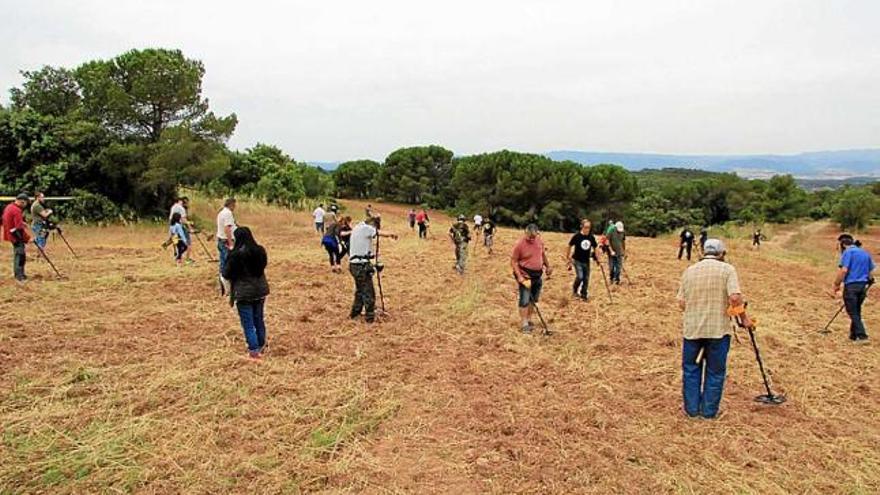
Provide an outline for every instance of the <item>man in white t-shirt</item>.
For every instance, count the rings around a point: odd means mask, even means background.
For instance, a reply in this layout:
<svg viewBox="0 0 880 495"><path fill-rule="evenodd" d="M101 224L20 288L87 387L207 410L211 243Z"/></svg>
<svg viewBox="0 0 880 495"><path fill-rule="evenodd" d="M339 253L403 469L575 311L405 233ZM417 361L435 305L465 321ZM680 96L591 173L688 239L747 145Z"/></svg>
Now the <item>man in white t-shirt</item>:
<svg viewBox="0 0 880 495"><path fill-rule="evenodd" d="M482 229L483 218L480 214L476 214L473 218L474 222L474 231L475 237L479 237L481 235ZM475 243L475 245L477 244L479 243Z"/></svg>
<svg viewBox="0 0 880 495"><path fill-rule="evenodd" d="M375 269L371 261L374 254L372 250L373 240L376 236L389 237L396 240L398 235L385 231L380 231L376 228L380 223L380 217L376 215L355 226L351 234L349 267L355 283L355 296L350 315L352 319L360 317L361 311L365 311L365 318L367 323L372 323L375 318L375 293L373 283L373 276Z"/></svg>
<svg viewBox="0 0 880 495"><path fill-rule="evenodd" d="M221 294L226 294L229 288L228 283L222 276L224 270L228 255L234 244L234 232L236 225L233 213L237 201L233 198L227 198L224 202L224 206L218 214L216 219L217 229L216 233L219 262L219 268L221 287Z"/></svg>
<svg viewBox="0 0 880 495"><path fill-rule="evenodd" d="M324 233L324 221L325 211L323 208L323 204L319 204L319 206L314 210L313 214L315 225L316 231L322 234Z"/></svg>

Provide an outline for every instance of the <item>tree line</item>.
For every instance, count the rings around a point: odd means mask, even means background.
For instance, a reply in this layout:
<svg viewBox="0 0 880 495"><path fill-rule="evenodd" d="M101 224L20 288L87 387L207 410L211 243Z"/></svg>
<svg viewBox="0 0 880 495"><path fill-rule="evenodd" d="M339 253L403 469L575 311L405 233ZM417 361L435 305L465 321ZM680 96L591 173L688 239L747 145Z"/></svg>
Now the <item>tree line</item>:
<svg viewBox="0 0 880 495"><path fill-rule="evenodd" d="M381 161L359 160L343 163L332 173L298 162L274 145L260 144L242 151L228 149L227 142L239 122L235 114L216 116L202 92L203 64L174 49L130 50L111 59L90 61L73 68L45 66L37 70L22 72L24 84L10 91L10 108L0 107L0 191L10 194L25 191L77 197L59 210L72 219L98 220L163 214L181 186L205 190L214 195L248 196L285 207L297 207L307 198L343 197L397 201L470 214L478 211L502 224L520 226L533 222L548 230L573 230L583 216L597 221L624 219L631 233L652 236L687 225L696 226L736 221L742 223L787 222L800 218L834 218L845 228L863 228L878 212L879 185L806 192L788 175L765 180L746 180L735 175L676 169L631 172L612 163L587 166L568 161L555 161L542 155L506 151L456 157L452 151L437 145L400 148Z"/></svg>

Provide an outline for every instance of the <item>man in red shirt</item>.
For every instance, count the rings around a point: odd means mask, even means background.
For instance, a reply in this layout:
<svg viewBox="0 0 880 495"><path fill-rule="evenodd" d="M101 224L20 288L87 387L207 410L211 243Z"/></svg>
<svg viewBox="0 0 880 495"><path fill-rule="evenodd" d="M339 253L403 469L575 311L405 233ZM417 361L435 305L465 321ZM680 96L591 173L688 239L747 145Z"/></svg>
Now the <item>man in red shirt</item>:
<svg viewBox="0 0 880 495"><path fill-rule="evenodd" d="M30 197L23 193L18 195L15 201L7 205L2 213L3 240L10 242L13 246L13 271L15 279L22 283L27 279L25 272L26 253L25 246L29 242L31 237L23 217L23 211L27 206Z"/></svg>
<svg viewBox="0 0 880 495"><path fill-rule="evenodd" d="M518 283L519 293L518 305L522 323L522 333L531 333L533 326L531 322L532 302L537 303L542 289L542 278L545 267L548 276L552 274L552 269L547 258L543 242L539 236L539 230L536 224L529 224L526 229L525 236L517 242L513 250L511 258L511 267Z"/></svg>
<svg viewBox="0 0 880 495"><path fill-rule="evenodd" d="M419 231L419 238L427 238L427 230L429 219L427 214L425 210L421 209L415 216L415 220L418 225Z"/></svg>

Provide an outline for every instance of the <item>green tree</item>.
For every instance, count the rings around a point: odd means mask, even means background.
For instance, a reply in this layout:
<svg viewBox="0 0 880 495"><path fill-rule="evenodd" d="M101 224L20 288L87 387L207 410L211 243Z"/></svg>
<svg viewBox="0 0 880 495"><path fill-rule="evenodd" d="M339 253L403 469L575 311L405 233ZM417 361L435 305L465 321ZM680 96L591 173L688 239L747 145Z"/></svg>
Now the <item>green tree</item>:
<svg viewBox="0 0 880 495"><path fill-rule="evenodd" d="M418 203L436 201L448 186L452 176L452 162L453 152L439 146L428 146L401 148L391 153L386 159L377 179L377 187L385 198L397 201L412 203Z"/></svg>
<svg viewBox="0 0 880 495"><path fill-rule="evenodd" d="M333 177L338 193L341 197L352 198L370 198L374 197L376 192L375 183L379 173L381 165L377 162L370 160L356 160L341 163L333 173Z"/></svg>
<svg viewBox="0 0 880 495"><path fill-rule="evenodd" d="M808 213L808 200L806 192L799 187L791 175L773 176L767 183L762 199L763 216L767 221L777 223L786 223L804 216Z"/></svg>
<svg viewBox="0 0 880 495"><path fill-rule="evenodd" d="M300 171L304 188L304 193L306 197L315 198L322 198L334 195L335 186L331 175L325 171L317 167L304 164L300 164Z"/></svg>
<svg viewBox="0 0 880 495"><path fill-rule="evenodd" d="M72 71L64 68L45 66L36 71L20 71L25 80L22 88L14 88L10 91L13 108L17 110L30 110L42 115L59 117L64 116L80 108L81 100L79 87Z"/></svg>
<svg viewBox="0 0 880 495"><path fill-rule="evenodd" d="M848 188L843 191L833 209L833 217L840 225L841 229L846 230L850 229L861 230L867 227L872 219L877 215L880 210L880 201L868 188Z"/></svg>
<svg viewBox="0 0 880 495"><path fill-rule="evenodd" d="M217 132L226 137L231 134L237 120L235 113L222 119L209 112L208 100L202 97L202 79L205 69L200 61L186 58L180 50L146 49L142 50L132 50L109 60L99 60L86 63L76 69L75 74L81 90L84 110L87 117L101 123L121 136L139 138L155 144L160 140L165 129L171 126L181 125L196 131L209 127L208 132Z"/></svg>

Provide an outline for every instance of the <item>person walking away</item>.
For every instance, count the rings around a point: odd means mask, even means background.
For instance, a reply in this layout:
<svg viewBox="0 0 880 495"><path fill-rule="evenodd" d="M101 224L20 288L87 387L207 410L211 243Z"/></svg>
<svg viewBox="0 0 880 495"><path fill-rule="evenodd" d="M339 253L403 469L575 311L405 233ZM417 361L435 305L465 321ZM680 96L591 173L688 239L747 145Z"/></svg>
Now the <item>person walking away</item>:
<svg viewBox="0 0 880 495"><path fill-rule="evenodd" d="M185 233L185 241L187 246L192 247L192 232L194 229L194 225L188 218L188 197L184 196L181 196L170 209L169 216L169 222L175 213L180 214L180 222ZM193 263L192 255L193 249L186 249L186 263Z"/></svg>
<svg viewBox="0 0 880 495"><path fill-rule="evenodd" d="M330 263L331 271L335 273L341 273L341 262L340 245L338 236L339 228L339 224L335 223L326 229L324 236L322 238L322 245L328 253Z"/></svg>
<svg viewBox="0 0 880 495"><path fill-rule="evenodd" d="M694 241L694 235L689 227L685 227L680 236L680 248L678 254L678 259L681 260L684 252L686 251L688 261L692 260L691 259L691 255Z"/></svg>
<svg viewBox="0 0 880 495"><path fill-rule="evenodd" d="M483 241L484 245L487 249L489 255L493 254L494 237L496 229L495 225L490 219L486 219L483 224Z"/></svg>
<svg viewBox="0 0 880 495"><path fill-rule="evenodd" d="M624 226L622 222L618 221L614 226L614 228L608 236L609 258L609 270L611 283L619 285L622 271L622 266L625 255L625 239Z"/></svg>
<svg viewBox="0 0 880 495"><path fill-rule="evenodd" d="M352 218L349 216L344 216L338 224L338 238L340 246L339 258L340 262L349 252L350 241L352 232Z"/></svg>
<svg viewBox="0 0 880 495"><path fill-rule="evenodd" d="M705 242L707 241L708 237L708 226L703 226L700 231L699 243L700 247L700 251L701 255L704 254Z"/></svg>
<svg viewBox="0 0 880 495"><path fill-rule="evenodd" d="M248 355L253 360L261 359L266 345L266 331L264 315L265 300L270 292L265 273L267 262L266 250L256 242L250 229L246 227L239 227L234 230L234 246L230 252L222 275L231 283L230 303L236 306L247 345Z"/></svg>
<svg viewBox="0 0 880 495"><path fill-rule="evenodd" d="M607 237L611 235L611 234L615 229L615 223L613 220L609 220L608 224L603 234Z"/></svg>
<svg viewBox="0 0 880 495"><path fill-rule="evenodd" d="M378 215L368 218L354 227L351 234L349 269L355 283L355 292L350 317L352 319L358 318L364 311L366 323L371 323L375 322L375 292L373 282L373 276L375 269L371 262L374 257L372 249L373 239L379 236L397 239L395 234L385 231L379 231L380 219Z"/></svg>
<svg viewBox="0 0 880 495"><path fill-rule="evenodd" d="M313 212L313 216L314 220L315 228L318 233L323 234L324 232L324 223L325 211L323 208L323 204L319 204L319 205Z"/></svg>
<svg viewBox="0 0 880 495"><path fill-rule="evenodd" d="M483 226L483 218L479 213L474 216L474 235L478 241L482 232Z"/></svg>
<svg viewBox="0 0 880 495"><path fill-rule="evenodd" d="M470 241L470 233L463 214L457 217L457 222L453 224L449 231L449 236L454 245L456 262L455 267L456 271L462 276L466 267L468 253L467 248Z"/></svg>
<svg viewBox="0 0 880 495"><path fill-rule="evenodd" d="M740 289L737 272L734 267L724 261L726 253L724 245L719 239L708 239L705 245L705 254L700 261L688 267L683 273L677 296L680 308L684 311L683 328L682 373L683 408L688 417L715 418L718 413L726 375L726 367L732 329L727 311L728 306L737 307L744 305L744 299ZM751 326L751 321L744 312L742 316L744 326Z"/></svg>
<svg viewBox="0 0 880 495"><path fill-rule="evenodd" d="M41 248L45 250L49 234L49 217L54 211L46 207L44 192L37 192L35 200L31 207L32 223L31 228L33 232L34 242Z"/></svg>
<svg viewBox="0 0 880 495"><path fill-rule="evenodd" d="M761 241L765 238L761 232L761 229L757 229L753 232L752 239L752 244L754 248L760 249Z"/></svg>
<svg viewBox="0 0 880 495"><path fill-rule="evenodd" d="M229 251L234 247L234 232L236 225L233 212L236 206L236 202L235 198L227 198L224 202L224 206L217 215L216 221L217 229L216 234L217 240L220 289L221 296L229 292L229 284L223 275Z"/></svg>
<svg viewBox="0 0 880 495"><path fill-rule="evenodd" d="M416 216L416 221L418 226L420 239L427 239L427 229L429 220L426 211L422 208Z"/></svg>
<svg viewBox="0 0 880 495"><path fill-rule="evenodd" d="M11 243L13 250L13 274L15 279L19 282L24 282L28 279L25 272L26 256L26 244L32 239L28 228L24 220L23 210L27 207L29 199L28 194L20 193L15 200L4 208L2 216L3 240Z"/></svg>
<svg viewBox="0 0 880 495"><path fill-rule="evenodd" d="M552 269L548 260L542 239L539 236L539 230L536 224L529 224L526 228L524 237L517 242L511 254L511 267L518 284L518 308L521 320L521 331L527 334L532 332L533 328L531 317L533 304L538 302L541 294L545 269L548 277L552 274Z"/></svg>
<svg viewBox="0 0 880 495"><path fill-rule="evenodd" d="M841 285L843 285L843 299L846 311L851 320L849 339L856 343L867 343L868 337L861 315L862 306L866 298L868 288L874 283L873 272L876 266L870 254L854 241L853 236L845 233L837 237L841 253L838 272L832 287L835 298L841 291Z"/></svg>
<svg viewBox="0 0 880 495"><path fill-rule="evenodd" d="M328 231L335 226L338 220L337 221L336 205L331 205L325 213L324 216L324 232Z"/></svg>
<svg viewBox="0 0 880 495"><path fill-rule="evenodd" d="M569 269L573 266L575 270L575 278L572 290L574 296L585 300L589 299L590 260L592 257L598 264L599 262L596 252L598 244L595 238L591 232L591 222L587 219L582 219L580 231L574 234L571 238L568 244L567 258Z"/></svg>
<svg viewBox="0 0 880 495"><path fill-rule="evenodd" d="M416 210L411 208L408 213L408 215L407 215L410 228L413 230L415 229L416 220L416 216L417 216L415 211Z"/></svg>
<svg viewBox="0 0 880 495"><path fill-rule="evenodd" d="M181 221L181 217L180 213L174 213L170 221L169 234L171 237L175 252L175 260L178 267L182 266L184 256L189 247L187 235Z"/></svg>

